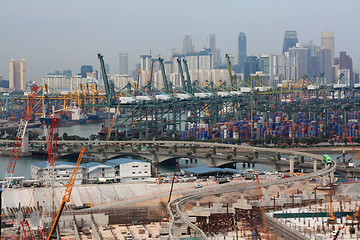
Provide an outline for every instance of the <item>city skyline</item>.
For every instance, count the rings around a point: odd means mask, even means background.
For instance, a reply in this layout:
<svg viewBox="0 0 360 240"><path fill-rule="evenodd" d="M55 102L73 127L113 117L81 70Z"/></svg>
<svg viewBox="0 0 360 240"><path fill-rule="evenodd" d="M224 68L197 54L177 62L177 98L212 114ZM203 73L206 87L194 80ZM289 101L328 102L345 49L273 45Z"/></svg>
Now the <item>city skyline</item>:
<svg viewBox="0 0 360 240"><path fill-rule="evenodd" d="M326 31L335 33L335 57L339 57L339 51L345 51L352 57L355 71L359 69L360 59L357 41L359 33L347 27L358 19L355 9L360 3L351 0L335 6L335 1L325 1L321 0L297 6L297 11L285 11L284 1L261 1L263 8L258 9L258 4L250 2L240 3L234 1L214 7L210 2L201 0L193 4L190 0L179 3L137 1L122 3L115 1L110 1L105 4L90 0L87 5L86 11L82 11L83 4L69 1L61 3L49 3L45 1L39 1L35 4L22 0L21 4L11 2L1 3L3 9L7 9L2 14L4 20L0 24L1 33L0 46L0 75L8 79L8 62L12 59L20 59L25 58L27 62L27 80L40 82L42 77L47 73L57 70L71 69L74 74L79 73L81 65L91 65L96 69L100 68L96 53L103 53L106 61L115 71L119 65L119 52L126 51L129 57L129 70L134 69L136 63L140 63L140 55L146 54L159 55L167 60L174 47L176 52L182 53L184 35L191 35L195 51L202 51L204 46L210 47L209 38L210 34L216 34L216 47L221 50L221 58L224 63L226 53L237 54L237 42L239 32L245 32L247 39L247 55L274 54L281 54L283 45L283 39L285 31L296 31L300 42L307 42L311 40L317 45L321 46L321 33ZM248 10L257 9L257 20L247 21L251 13L241 14L235 14L238 9ZM183 12L187 17L173 17L175 8L177 12ZM348 12L341 19L333 17L343 11ZM100 14L104 9L107 13L104 17ZM281 17L277 14L279 10L283 10ZM304 12L308 13L306 18L302 17ZM163 9L171 9L174 11L163 11ZM268 14L273 17L268 21ZM200 14L205 11L210 14ZM144 20L149 26L144 25ZM188 8L189 3L192 7ZM233 7L229 8L230 3Z"/></svg>

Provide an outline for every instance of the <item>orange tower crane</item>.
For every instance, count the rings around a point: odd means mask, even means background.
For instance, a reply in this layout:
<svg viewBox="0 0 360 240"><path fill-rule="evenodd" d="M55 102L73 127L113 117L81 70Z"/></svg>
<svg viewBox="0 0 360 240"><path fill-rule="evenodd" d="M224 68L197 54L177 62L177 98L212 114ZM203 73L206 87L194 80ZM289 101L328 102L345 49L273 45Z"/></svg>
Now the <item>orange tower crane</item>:
<svg viewBox="0 0 360 240"><path fill-rule="evenodd" d="M59 221L60 217L62 213L66 203L70 201L70 198L73 186L75 181L76 175L78 171L83 155L86 150L87 149L83 147L80 152L78 159L71 176L69 181L67 185L65 185L66 187L65 193L64 194L58 211L51 229L49 234L47 238L47 240L53 239L54 237L55 230Z"/></svg>

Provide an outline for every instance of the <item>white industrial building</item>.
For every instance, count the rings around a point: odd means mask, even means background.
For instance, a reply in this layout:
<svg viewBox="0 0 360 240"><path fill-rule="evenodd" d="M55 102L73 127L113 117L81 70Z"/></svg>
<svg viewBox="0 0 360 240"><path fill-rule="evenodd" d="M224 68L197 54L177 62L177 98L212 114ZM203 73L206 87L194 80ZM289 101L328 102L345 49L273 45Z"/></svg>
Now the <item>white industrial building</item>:
<svg viewBox="0 0 360 240"><path fill-rule="evenodd" d="M78 172L76 176L75 184L98 182L99 179L104 179L113 180L120 182L142 181L150 177L151 177L151 163L138 160L121 158L110 160L104 163L91 162L80 165ZM74 163L56 161L55 165L54 174L55 185L63 185L68 183L75 165ZM46 162L39 162L31 165L31 178L34 179L43 184L49 179L49 172Z"/></svg>
<svg viewBox="0 0 360 240"><path fill-rule="evenodd" d="M141 181L146 179L147 178L151 177L151 163L138 160L119 158L120 159L115 159L105 162L105 164L110 165L114 167L115 177L116 180L120 180L120 182Z"/></svg>
<svg viewBox="0 0 360 240"><path fill-rule="evenodd" d="M86 178L88 182L92 182L97 180L100 178L112 179L116 176L115 175L114 167L103 163L94 162L91 162L80 165L86 169L87 169L87 174Z"/></svg>
<svg viewBox="0 0 360 240"><path fill-rule="evenodd" d="M67 184L72 174L75 164L73 163L68 162L56 161L55 164L54 173L54 177L55 185L57 186ZM45 184L47 180L51 179L51 177L49 177L49 169L51 169L47 166L47 162L38 162L31 165L31 178L34 179L38 180L40 183ZM85 182L86 172L87 169L81 166L80 166L76 176L75 183L76 184L80 184Z"/></svg>

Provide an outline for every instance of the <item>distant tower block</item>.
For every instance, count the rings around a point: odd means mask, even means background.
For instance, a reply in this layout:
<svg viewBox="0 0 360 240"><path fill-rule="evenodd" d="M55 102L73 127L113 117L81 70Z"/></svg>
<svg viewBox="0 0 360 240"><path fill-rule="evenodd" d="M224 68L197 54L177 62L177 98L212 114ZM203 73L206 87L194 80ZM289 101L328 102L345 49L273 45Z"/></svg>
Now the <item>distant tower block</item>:
<svg viewBox="0 0 360 240"><path fill-rule="evenodd" d="M322 32L321 35L321 48L324 49L330 49L331 51L331 66L335 65L334 64L334 59L335 47L334 32Z"/></svg>
<svg viewBox="0 0 360 240"><path fill-rule="evenodd" d="M285 33L283 45L283 55L286 52L288 52L289 48L296 46L296 43L298 43L297 32L295 31L286 31Z"/></svg>

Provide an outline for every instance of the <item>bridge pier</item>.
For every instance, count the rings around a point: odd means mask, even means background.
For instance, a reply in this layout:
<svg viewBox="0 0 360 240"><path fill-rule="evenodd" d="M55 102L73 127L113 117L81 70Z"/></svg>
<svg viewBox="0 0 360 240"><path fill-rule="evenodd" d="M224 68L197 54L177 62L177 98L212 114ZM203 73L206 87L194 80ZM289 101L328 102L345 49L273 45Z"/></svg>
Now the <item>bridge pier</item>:
<svg viewBox="0 0 360 240"><path fill-rule="evenodd" d="M334 171L330 172L330 182L331 184L334 183Z"/></svg>
<svg viewBox="0 0 360 240"><path fill-rule="evenodd" d="M324 174L322 180L323 180L323 184L321 185L325 186L328 179L328 174L326 174L328 173Z"/></svg>
<svg viewBox="0 0 360 240"><path fill-rule="evenodd" d="M316 172L317 170L317 159L311 158L313 162L313 171Z"/></svg>
<svg viewBox="0 0 360 240"><path fill-rule="evenodd" d="M290 171L288 172L293 173L294 173L294 164L297 159L297 156L296 155L292 155L291 157L290 155Z"/></svg>

